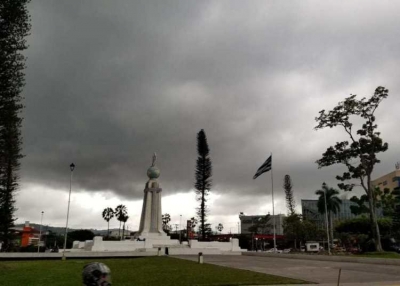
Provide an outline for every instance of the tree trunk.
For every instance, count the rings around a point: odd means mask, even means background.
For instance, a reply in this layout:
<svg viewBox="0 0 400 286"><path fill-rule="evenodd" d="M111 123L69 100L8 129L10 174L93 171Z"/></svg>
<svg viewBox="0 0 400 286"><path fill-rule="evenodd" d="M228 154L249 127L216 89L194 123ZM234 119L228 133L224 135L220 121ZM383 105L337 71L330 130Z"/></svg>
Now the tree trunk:
<svg viewBox="0 0 400 286"><path fill-rule="evenodd" d="M3 225L1 226L1 230L3 233L3 248L7 251L10 246L11 242L10 235L10 227L14 226L13 220L12 191L13 193L12 186L12 165L10 161L9 159L7 162L7 173L5 190L2 191L5 192L5 196L2 203L3 204L4 218Z"/></svg>
<svg viewBox="0 0 400 286"><path fill-rule="evenodd" d="M205 206L205 202L204 201L205 197L204 192L205 194L205 190L203 190L202 193L201 210L201 220L202 232L201 230L202 240L206 239L205 238L205 208L204 210Z"/></svg>
<svg viewBox="0 0 400 286"><path fill-rule="evenodd" d="M370 214L372 229L372 234L374 241L376 249L376 251L380 252L384 251L383 250L381 243L379 226L377 221L375 208L374 205L374 198L372 193L372 189L371 191L369 186L368 188L369 192L368 191L369 200ZM368 183L370 183L369 181L368 179Z"/></svg>
<svg viewBox="0 0 400 286"><path fill-rule="evenodd" d="M109 220L106 222L108 222L108 226L107 237L109 237Z"/></svg>
<svg viewBox="0 0 400 286"><path fill-rule="evenodd" d="M326 230L327 234L327 238L328 242L327 240L328 245L332 242L332 238L329 236L331 236L330 229L329 224L330 226L330 213L328 210L327 214L328 218L326 219L328 220L326 224L327 232Z"/></svg>
<svg viewBox="0 0 400 286"><path fill-rule="evenodd" d="M122 240L124 240L125 224L125 221L123 224Z"/></svg>
<svg viewBox="0 0 400 286"><path fill-rule="evenodd" d="M332 246L333 244L334 237L333 234L333 224L332 213L333 212L329 211L330 228L331 244Z"/></svg>
<svg viewBox="0 0 400 286"><path fill-rule="evenodd" d="M121 234L120 236L121 226L121 222L120 220L119 231L119 238L121 241Z"/></svg>

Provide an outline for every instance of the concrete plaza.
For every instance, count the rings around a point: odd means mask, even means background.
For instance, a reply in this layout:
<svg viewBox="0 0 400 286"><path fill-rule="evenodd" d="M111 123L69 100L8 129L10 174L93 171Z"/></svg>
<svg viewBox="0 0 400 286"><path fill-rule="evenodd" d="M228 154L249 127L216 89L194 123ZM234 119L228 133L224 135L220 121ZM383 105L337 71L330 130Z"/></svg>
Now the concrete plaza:
<svg viewBox="0 0 400 286"><path fill-rule="evenodd" d="M395 265L382 265L358 263L308 260L252 256L210 256L206 255L203 262L207 263L235 268L249 270L269 274L305 280L311 282L329 285L336 285L338 277L339 269L341 268L341 285L400 285L400 267ZM197 256L179 256L179 258L197 261Z"/></svg>

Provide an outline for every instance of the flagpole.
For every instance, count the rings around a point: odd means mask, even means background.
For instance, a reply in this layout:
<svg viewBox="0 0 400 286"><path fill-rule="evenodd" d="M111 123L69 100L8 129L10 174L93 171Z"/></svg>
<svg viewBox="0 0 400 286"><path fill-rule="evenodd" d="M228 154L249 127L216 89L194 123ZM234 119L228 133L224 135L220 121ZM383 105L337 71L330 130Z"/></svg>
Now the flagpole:
<svg viewBox="0 0 400 286"><path fill-rule="evenodd" d="M274 248L274 252L276 252L276 220L274 210L274 196L273 179L273 175L272 158L272 151L271 153L271 174L272 192L272 200L273 218L273 238Z"/></svg>

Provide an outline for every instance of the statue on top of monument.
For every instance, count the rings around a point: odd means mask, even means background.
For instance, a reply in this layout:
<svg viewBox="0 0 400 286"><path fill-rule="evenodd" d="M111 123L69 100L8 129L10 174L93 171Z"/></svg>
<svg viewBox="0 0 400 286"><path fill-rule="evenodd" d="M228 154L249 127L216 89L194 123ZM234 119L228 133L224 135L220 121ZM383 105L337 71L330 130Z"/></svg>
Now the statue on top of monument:
<svg viewBox="0 0 400 286"><path fill-rule="evenodd" d="M152 160L152 165L150 166L154 167L157 159L157 156L155 152L154 152Z"/></svg>
<svg viewBox="0 0 400 286"><path fill-rule="evenodd" d="M147 176L148 176L150 180L149 179L148 185L151 186L155 183L154 185L158 187L158 184L157 179L160 175L160 170L156 165L157 157L156 153L154 153L152 159L152 165L148 168L147 172Z"/></svg>

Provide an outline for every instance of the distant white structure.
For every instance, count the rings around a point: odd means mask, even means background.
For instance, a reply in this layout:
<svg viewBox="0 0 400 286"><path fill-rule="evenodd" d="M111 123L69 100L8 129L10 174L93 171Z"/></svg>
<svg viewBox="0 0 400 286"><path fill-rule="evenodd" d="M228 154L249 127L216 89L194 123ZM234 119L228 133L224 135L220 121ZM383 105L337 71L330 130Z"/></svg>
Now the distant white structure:
<svg viewBox="0 0 400 286"><path fill-rule="evenodd" d="M224 254L241 254L241 252L246 250L239 249L239 239L233 239L229 242L221 242L215 241L205 242L201 242L194 240L180 244L178 240L166 240L159 244L160 241L150 239L143 241L130 240L120 241L103 241L103 237L98 236L93 239L84 242L74 241L72 249L66 251L71 252L80 252L84 251L103 252L151 252L157 255L158 253L165 254L168 247L168 255L196 255L200 252L207 254L219 255Z"/></svg>

